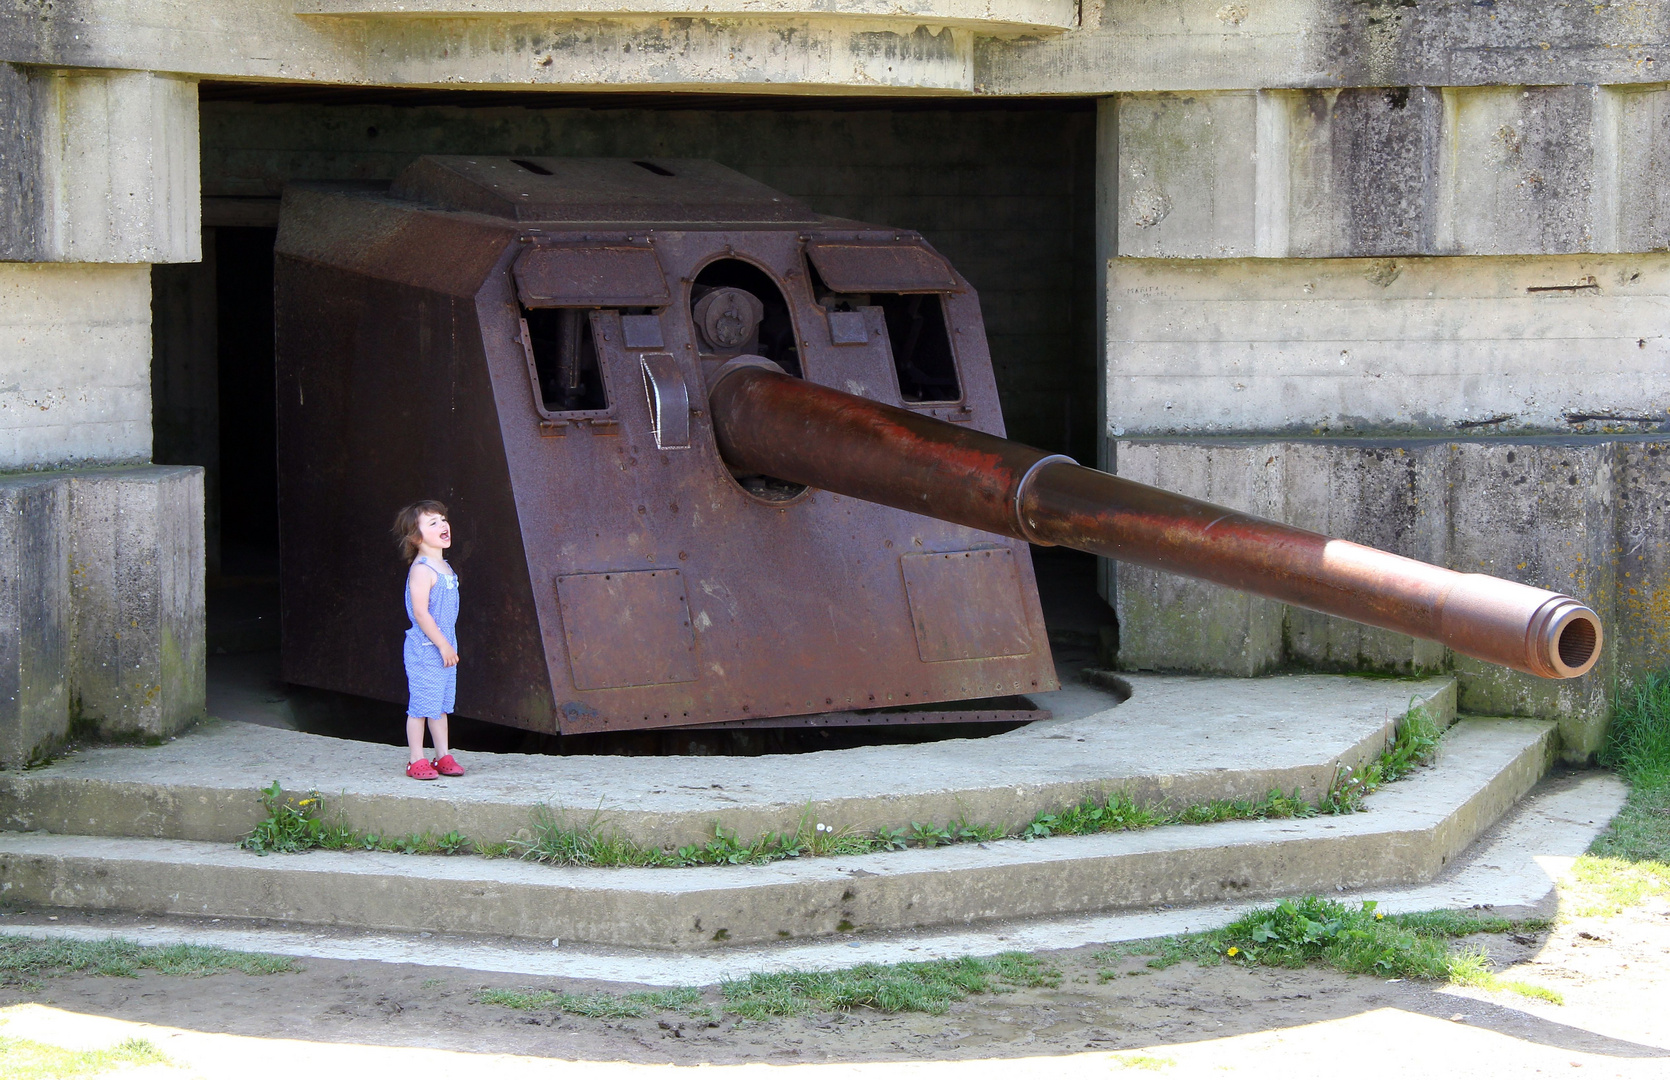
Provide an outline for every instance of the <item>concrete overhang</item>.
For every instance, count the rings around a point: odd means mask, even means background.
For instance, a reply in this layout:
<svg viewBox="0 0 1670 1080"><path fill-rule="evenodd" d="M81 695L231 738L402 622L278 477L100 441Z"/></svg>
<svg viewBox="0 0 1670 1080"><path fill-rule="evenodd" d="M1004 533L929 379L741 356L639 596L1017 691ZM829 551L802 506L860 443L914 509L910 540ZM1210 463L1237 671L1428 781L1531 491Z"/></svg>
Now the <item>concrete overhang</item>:
<svg viewBox="0 0 1670 1080"><path fill-rule="evenodd" d="M679 18L831 21L850 24L871 24L879 21L982 29L996 34L1074 29L1079 21L1077 0L296 0L295 14L314 19L382 20L395 19L492 19Z"/></svg>

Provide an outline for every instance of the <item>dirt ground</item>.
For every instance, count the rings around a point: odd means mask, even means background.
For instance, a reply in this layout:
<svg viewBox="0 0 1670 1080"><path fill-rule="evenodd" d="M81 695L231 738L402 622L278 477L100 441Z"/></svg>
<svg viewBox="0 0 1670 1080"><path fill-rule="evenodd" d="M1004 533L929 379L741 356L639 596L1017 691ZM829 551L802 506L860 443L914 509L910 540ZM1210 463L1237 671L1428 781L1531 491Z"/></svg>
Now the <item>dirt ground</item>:
<svg viewBox="0 0 1670 1080"><path fill-rule="evenodd" d="M380 963L306 960L300 972L262 977L228 973L193 979L146 974L137 979L71 975L48 978L38 989L0 988L0 1007L32 1002L73 1013L187 1030L313 1044L425 1048L571 1062L694 1065L923 1062L1014 1063L1033 1074L1041 1060L1099 1064L1099 1069L1152 1069L1177 1075L1280 1074L1323 1068L1348 1053L1351 1076L1391 1074L1424 1067L1482 1075L1525 1075L1585 1068L1585 1075L1670 1077L1670 901L1662 898L1612 917L1561 922L1549 933L1479 937L1512 977L1557 990L1566 1004L1553 1005L1521 997L1308 969L1296 971L1184 964L1153 971L1140 956L1103 964L1091 948L1041 954L1061 969L1061 986L968 998L942 1016L858 1011L755 1022L667 1013L642 1019L598 1020L546 1011L524 1012L472 1000L481 987L626 991L635 987ZM6 1023L0 1033L29 1036L27 1027Z"/></svg>

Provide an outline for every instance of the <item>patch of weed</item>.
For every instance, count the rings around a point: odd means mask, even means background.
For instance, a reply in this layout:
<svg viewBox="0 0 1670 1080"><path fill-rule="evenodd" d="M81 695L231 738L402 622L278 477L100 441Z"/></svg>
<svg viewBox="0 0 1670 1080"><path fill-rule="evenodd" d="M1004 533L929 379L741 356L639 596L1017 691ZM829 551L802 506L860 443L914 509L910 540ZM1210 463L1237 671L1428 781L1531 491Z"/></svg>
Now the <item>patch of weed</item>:
<svg viewBox="0 0 1670 1080"><path fill-rule="evenodd" d="M226 971L237 971L251 975L269 975L299 970L293 960L287 957L234 951L199 945L144 946L114 938L97 941L54 939L41 940L17 936L0 936L0 985L33 984L41 976L71 971L118 977L137 977L141 969L149 968L161 974L200 976Z"/></svg>
<svg viewBox="0 0 1670 1080"><path fill-rule="evenodd" d="M1445 940L1475 934L1548 929L1548 919L1511 919L1460 912L1428 912L1385 916L1371 900L1354 908L1337 901L1309 896L1254 910L1221 930L1117 944L1094 954L1096 961L1110 962L1132 957L1146 957L1149 968L1162 969L1186 960L1209 966L1228 961L1250 966L1303 967L1314 963L1351 973L1403 978L1449 979L1458 955L1450 953ZM1116 970L1102 969L1103 981L1119 976Z"/></svg>
<svg viewBox="0 0 1670 1080"><path fill-rule="evenodd" d="M1562 881L1561 913L1567 917L1611 917L1630 907L1638 906L1653 897L1670 895L1670 864L1657 861L1640 861L1584 855L1576 860L1569 874Z"/></svg>
<svg viewBox="0 0 1670 1080"><path fill-rule="evenodd" d="M665 990L614 994L606 992L575 994L541 990L512 990L482 989L473 996L476 1002L526 1011L556 1011L590 1018L607 1019L625 1019L640 1018L657 1012L680 1011L689 1012L701 1001L699 989L684 987Z"/></svg>
<svg viewBox="0 0 1670 1080"><path fill-rule="evenodd" d="M642 845L605 828L605 820L599 810L584 822L576 822L559 817L546 806L535 811L531 837L512 839L507 846L509 854L522 859L556 865L581 866L592 865L615 866L663 866L669 862L660 850Z"/></svg>
<svg viewBox="0 0 1670 1080"><path fill-rule="evenodd" d="M295 853L314 849L383 851L406 854L453 855L480 850L467 837L455 830L440 836L430 832L393 836L362 832L325 816L325 799L316 791L301 795L287 795L277 780L259 792L268 814L238 845L262 855L274 852Z"/></svg>
<svg viewBox="0 0 1670 1080"><path fill-rule="evenodd" d="M1605 746L1599 756L1600 763L1617 770L1635 787L1652 790L1670 787L1670 672L1657 672L1645 676L1630 692L1615 703L1614 715Z"/></svg>
<svg viewBox="0 0 1670 1080"><path fill-rule="evenodd" d="M1631 786L1628 801L1562 883L1562 915L1574 917L1609 917L1656 896L1670 895L1670 671L1650 674L1614 703L1614 716L1599 761L1617 770Z"/></svg>
<svg viewBox="0 0 1670 1080"><path fill-rule="evenodd" d="M98 1075L128 1065L174 1064L147 1040L131 1038L111 1048L92 1050L72 1050L24 1039L0 1036L0 1075L9 1080L67 1080Z"/></svg>
<svg viewBox="0 0 1670 1080"><path fill-rule="evenodd" d="M1492 971L1488 954L1481 949L1464 952L1451 957L1448 972L1450 981L1455 984L1495 992L1505 991L1557 1005L1564 1005L1563 995L1548 988L1518 980L1503 978Z"/></svg>
<svg viewBox="0 0 1670 1080"><path fill-rule="evenodd" d="M727 1010L748 1019L798 1015L815 1009L831 1011L869 1008L884 1012L922 1012L942 1015L951 1004L973 994L996 993L1019 988L1060 985L1060 971L1044 961L1025 953L1007 953L989 958L965 958L885 965L869 964L833 971L756 974L741 980L724 982L721 987Z"/></svg>
<svg viewBox="0 0 1670 1080"><path fill-rule="evenodd" d="M1403 779L1420 767L1431 763L1443 733L1424 706L1413 704L1397 726L1393 738L1376 758L1359 771L1348 765L1338 766L1329 790L1317 807L1323 812L1333 814L1355 813L1364 810L1366 797L1385 784Z"/></svg>

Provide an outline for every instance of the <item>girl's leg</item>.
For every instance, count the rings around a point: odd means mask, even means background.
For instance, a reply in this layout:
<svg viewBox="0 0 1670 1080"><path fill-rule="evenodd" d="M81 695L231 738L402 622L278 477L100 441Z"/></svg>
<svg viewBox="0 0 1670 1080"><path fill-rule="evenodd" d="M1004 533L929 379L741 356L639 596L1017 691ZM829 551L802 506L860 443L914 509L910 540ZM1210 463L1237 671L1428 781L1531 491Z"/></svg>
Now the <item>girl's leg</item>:
<svg viewBox="0 0 1670 1080"><path fill-rule="evenodd" d="M448 717L446 713L428 720L428 727L436 758L446 757L449 753L448 738ZM421 728L418 737L418 752L421 757Z"/></svg>
<svg viewBox="0 0 1670 1080"><path fill-rule="evenodd" d="M409 749L409 763L425 759L423 750L425 718L421 717L408 716L406 721ZM444 739L445 721L443 717L440 721L441 726L440 730L441 734L437 738L437 747ZM435 721L428 721L433 729Z"/></svg>

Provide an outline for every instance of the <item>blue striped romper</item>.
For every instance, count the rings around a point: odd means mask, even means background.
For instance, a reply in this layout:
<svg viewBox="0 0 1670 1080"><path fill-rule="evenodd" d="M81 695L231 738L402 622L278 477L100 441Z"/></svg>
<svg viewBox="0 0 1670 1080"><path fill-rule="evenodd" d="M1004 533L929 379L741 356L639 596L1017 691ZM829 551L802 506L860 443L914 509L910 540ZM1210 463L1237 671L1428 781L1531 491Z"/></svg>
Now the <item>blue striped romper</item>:
<svg viewBox="0 0 1670 1080"><path fill-rule="evenodd" d="M406 613L413 623L404 636L404 662L409 684L408 716L434 718L452 713L454 707L457 668L443 666L439 650L416 624L409 583L404 590ZM459 610L459 581L457 575L443 572L425 556L418 556L416 562L429 568L438 577L429 592L428 609L447 641L457 650L456 625Z"/></svg>

